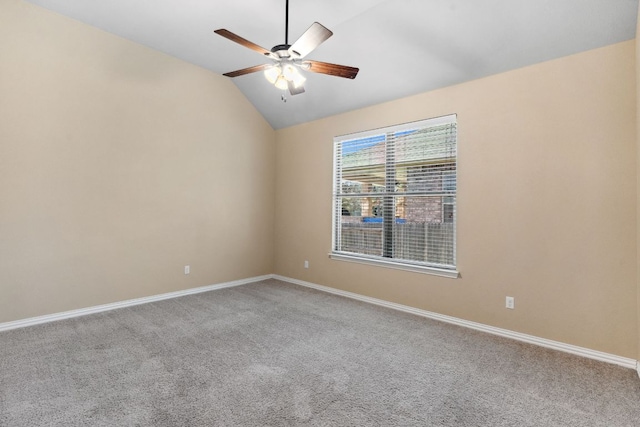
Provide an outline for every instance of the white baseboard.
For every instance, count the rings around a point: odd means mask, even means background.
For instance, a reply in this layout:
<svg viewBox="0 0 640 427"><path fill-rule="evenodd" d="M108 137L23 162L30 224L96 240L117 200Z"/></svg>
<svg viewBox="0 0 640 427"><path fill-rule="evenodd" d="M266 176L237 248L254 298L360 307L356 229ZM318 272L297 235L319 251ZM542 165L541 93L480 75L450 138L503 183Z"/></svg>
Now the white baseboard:
<svg viewBox="0 0 640 427"><path fill-rule="evenodd" d="M365 302L432 319L473 329L564 352L629 368L635 369L640 377L640 361L590 349L542 338L436 313L362 295L274 274L250 278L178 291L112 303L80 309L8 322L0 323L0 332L30 326L128 307L194 294L220 289L243 285L269 279L274 279Z"/></svg>
<svg viewBox="0 0 640 427"><path fill-rule="evenodd" d="M271 275L274 279L315 289L369 303L405 312L432 319L441 321L500 336L580 356L637 370L640 377L640 363L636 360L590 349L555 341L474 322L394 303L358 294L299 280L277 275Z"/></svg>
<svg viewBox="0 0 640 427"><path fill-rule="evenodd" d="M13 321L4 323L0 323L0 332L45 323L82 316L122 308L189 295L242 285L272 278L272 275L261 276L194 288L167 293L112 303L64 312Z"/></svg>

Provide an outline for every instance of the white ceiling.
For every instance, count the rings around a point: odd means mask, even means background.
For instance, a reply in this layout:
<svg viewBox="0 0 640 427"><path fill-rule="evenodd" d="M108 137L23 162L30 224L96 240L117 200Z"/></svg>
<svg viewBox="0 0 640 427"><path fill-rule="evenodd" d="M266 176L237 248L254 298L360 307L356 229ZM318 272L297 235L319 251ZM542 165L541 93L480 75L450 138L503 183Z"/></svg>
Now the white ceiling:
<svg viewBox="0 0 640 427"><path fill-rule="evenodd" d="M306 93L294 97L286 94L287 103L281 101L282 92L269 84L260 72L235 78L234 82L275 129L286 127L343 112L419 93L634 38L636 27L638 0L290 0L290 45L316 20L333 31L335 35L309 55L308 59L359 67L360 72L355 81L307 72ZM224 28L268 49L284 42L284 0L28 0L33 3L221 74L268 61L259 54L214 34L213 29Z"/></svg>

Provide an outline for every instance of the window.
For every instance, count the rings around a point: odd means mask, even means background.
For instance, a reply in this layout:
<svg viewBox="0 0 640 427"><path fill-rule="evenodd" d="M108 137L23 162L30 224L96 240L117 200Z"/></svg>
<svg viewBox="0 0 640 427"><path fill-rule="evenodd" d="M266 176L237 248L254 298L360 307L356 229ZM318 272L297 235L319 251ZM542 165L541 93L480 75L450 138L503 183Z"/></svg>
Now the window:
<svg viewBox="0 0 640 427"><path fill-rule="evenodd" d="M450 277L457 277L455 245L456 232L457 152L456 115L442 117L334 138L333 248L331 254L332 258L377 264L418 271L430 272Z"/></svg>

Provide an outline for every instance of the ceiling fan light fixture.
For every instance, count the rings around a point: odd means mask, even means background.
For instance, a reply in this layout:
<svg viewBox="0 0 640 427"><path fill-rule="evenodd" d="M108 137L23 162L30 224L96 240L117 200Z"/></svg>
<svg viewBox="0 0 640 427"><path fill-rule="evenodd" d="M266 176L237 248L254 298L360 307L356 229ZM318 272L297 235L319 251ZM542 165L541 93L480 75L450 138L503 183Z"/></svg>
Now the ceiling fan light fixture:
<svg viewBox="0 0 640 427"><path fill-rule="evenodd" d="M271 67L264 71L265 78L272 84L275 84L278 78L281 74L281 70L279 66L275 66Z"/></svg>
<svg viewBox="0 0 640 427"><path fill-rule="evenodd" d="M267 69L264 73L267 80L281 90L287 90L289 87L289 82L291 82L295 88L299 88L305 83L306 79L294 65L289 63L280 66L275 65Z"/></svg>

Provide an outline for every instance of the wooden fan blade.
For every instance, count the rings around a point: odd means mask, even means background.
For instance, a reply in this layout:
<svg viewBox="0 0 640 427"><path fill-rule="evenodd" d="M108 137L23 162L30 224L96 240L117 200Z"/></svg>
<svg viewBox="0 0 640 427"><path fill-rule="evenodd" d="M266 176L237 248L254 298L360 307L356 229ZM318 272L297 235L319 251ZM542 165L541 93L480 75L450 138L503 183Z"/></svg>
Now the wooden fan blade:
<svg viewBox="0 0 640 427"><path fill-rule="evenodd" d="M217 34L239 44L243 46L253 50L267 56L271 55L270 51L243 38L225 29L220 29L213 31Z"/></svg>
<svg viewBox="0 0 640 427"><path fill-rule="evenodd" d="M260 64L262 65L257 65L255 66L242 69L231 72L225 73L222 75L229 77L235 77L252 73L265 70L273 66L273 64Z"/></svg>
<svg viewBox="0 0 640 427"><path fill-rule="evenodd" d="M302 62L304 69L312 72L319 73L352 79L356 79L355 78L360 70L358 68L341 65L334 64L311 60Z"/></svg>
<svg viewBox="0 0 640 427"><path fill-rule="evenodd" d="M325 27L317 22L314 22L296 42L290 47L289 51L300 58L304 57L333 35L333 33Z"/></svg>
<svg viewBox="0 0 640 427"><path fill-rule="evenodd" d="M305 90L303 86L301 85L296 88L293 82L289 81L288 82L288 89L291 95L297 95L305 92Z"/></svg>

